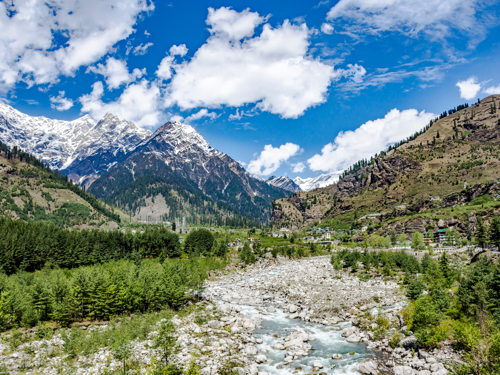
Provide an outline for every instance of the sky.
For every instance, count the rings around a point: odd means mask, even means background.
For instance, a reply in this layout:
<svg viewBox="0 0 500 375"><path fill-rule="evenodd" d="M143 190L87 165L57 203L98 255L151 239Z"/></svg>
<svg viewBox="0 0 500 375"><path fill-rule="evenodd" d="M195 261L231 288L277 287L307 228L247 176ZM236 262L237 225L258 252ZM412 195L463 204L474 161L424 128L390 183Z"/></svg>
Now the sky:
<svg viewBox="0 0 500 375"><path fill-rule="evenodd" d="M467 102L472 103L491 94L500 94L500 1L458 0L390 0L240 1L196 0L186 1L102 0L0 0L0 100L27 114L71 121L88 113L97 121L109 112L153 131L167 121L176 120L192 125L216 148L238 161L251 173L265 177L277 175L312 177L329 172L340 172L360 159L369 157L421 129L440 113Z"/></svg>

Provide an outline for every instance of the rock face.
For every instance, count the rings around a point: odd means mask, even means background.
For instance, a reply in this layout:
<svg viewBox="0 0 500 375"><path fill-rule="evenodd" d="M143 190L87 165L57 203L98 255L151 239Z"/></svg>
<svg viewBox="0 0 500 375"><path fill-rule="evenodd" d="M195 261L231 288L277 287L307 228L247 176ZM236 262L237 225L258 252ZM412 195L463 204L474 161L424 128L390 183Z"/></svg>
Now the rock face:
<svg viewBox="0 0 500 375"><path fill-rule="evenodd" d="M214 201L222 201L227 203L245 214L266 223L271 217L271 200L284 196L285 191L253 177L237 162L227 155L214 149L193 127L177 122L168 122L156 130L152 136L137 146L129 158L123 162L116 165L94 182L88 191L100 198L105 198L115 194L115 200L120 201L119 191L123 191L136 180L148 176L154 176L156 185L182 186L187 189L193 189Z"/></svg>
<svg viewBox="0 0 500 375"><path fill-rule="evenodd" d="M12 147L16 146L42 159L53 169L58 169L69 175L74 181L81 183L90 182L115 164L125 159L139 143L151 136L151 132L123 119L108 113L97 124L88 114L74 121L66 121L54 120L43 117L35 117L24 114L5 104L0 103L0 141Z"/></svg>
<svg viewBox="0 0 500 375"><path fill-rule="evenodd" d="M302 190L293 180L286 176L272 176L265 180L268 184L282 189L286 191L293 192L302 191Z"/></svg>

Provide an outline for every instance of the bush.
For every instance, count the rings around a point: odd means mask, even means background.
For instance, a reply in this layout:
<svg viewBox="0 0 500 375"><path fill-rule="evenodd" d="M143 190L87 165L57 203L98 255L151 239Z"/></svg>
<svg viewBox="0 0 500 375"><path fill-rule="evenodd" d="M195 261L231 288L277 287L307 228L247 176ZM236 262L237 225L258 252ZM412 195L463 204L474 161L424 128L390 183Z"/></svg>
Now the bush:
<svg viewBox="0 0 500 375"><path fill-rule="evenodd" d="M210 256L214 241L214 237L210 231L205 229L198 229L196 230L192 230L188 235L185 242L184 247L185 252L191 257L194 257L202 255L205 256Z"/></svg>

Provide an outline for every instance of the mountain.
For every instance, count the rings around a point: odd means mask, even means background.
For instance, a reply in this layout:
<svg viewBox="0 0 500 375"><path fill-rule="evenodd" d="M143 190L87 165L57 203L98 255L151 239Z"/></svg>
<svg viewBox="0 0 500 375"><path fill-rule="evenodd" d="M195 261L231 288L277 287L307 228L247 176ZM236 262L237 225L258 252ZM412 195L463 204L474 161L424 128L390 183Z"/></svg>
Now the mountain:
<svg viewBox="0 0 500 375"><path fill-rule="evenodd" d="M291 192L296 192L301 191L301 189L293 180L286 176L270 176L266 181L268 184L282 189Z"/></svg>
<svg viewBox="0 0 500 375"><path fill-rule="evenodd" d="M53 120L42 116L35 117L24 114L5 104L0 102L0 141L10 147L16 146L42 160L52 168L62 171L75 181L81 184L89 184L99 175L106 171L115 164L124 160L137 145L145 139L151 136L151 132L108 113L97 124L90 116L86 115L73 121Z"/></svg>
<svg viewBox="0 0 500 375"><path fill-rule="evenodd" d="M337 182L339 177L340 173L335 172L331 172L315 177L305 178L297 177L292 181L299 186L301 190L307 192L315 189L332 185Z"/></svg>
<svg viewBox="0 0 500 375"><path fill-rule="evenodd" d="M52 171L35 157L27 153L21 151L16 147L10 148L0 142L0 203L0 216L31 222L48 222L64 228L116 228L125 216L122 212L101 202L77 186L68 181L68 177L57 172Z"/></svg>
<svg viewBox="0 0 500 375"><path fill-rule="evenodd" d="M271 216L271 201L286 195L285 191L253 177L237 162L227 155L213 148L193 127L177 122L168 122L155 131L153 135L138 145L126 160L117 164L93 182L89 190L98 197L110 199L121 207L130 207L136 203L123 198L128 186L146 176L154 176L160 179L153 184L147 182L143 189L151 191L153 187L168 187L162 195L174 194L180 188L193 194L201 194L213 202L219 202L223 205L228 205L238 212L263 223L268 222ZM164 214L168 214L168 206Z"/></svg>
<svg viewBox="0 0 500 375"><path fill-rule="evenodd" d="M387 150L369 162L361 161L346 171L334 185L315 189L307 193L299 192L288 198L283 198L274 202L272 225L278 227L286 226L290 228L299 229L315 224L345 230L367 226L370 233L386 235L393 229L411 236L413 229L422 232L448 228L453 228L470 238L475 231L480 216L487 224L493 215L500 213L500 182L500 126L499 95L492 95L470 106L465 104L444 112L421 131Z"/></svg>

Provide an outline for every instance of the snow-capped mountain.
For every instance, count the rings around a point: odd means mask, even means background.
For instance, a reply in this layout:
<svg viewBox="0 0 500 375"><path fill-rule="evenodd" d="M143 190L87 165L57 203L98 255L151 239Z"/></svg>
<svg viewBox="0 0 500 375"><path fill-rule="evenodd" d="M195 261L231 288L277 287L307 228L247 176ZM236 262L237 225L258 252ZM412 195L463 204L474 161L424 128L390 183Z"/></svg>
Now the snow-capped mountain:
<svg viewBox="0 0 500 375"><path fill-rule="evenodd" d="M335 184L338 180L341 172L331 172L315 177L306 178L296 177L293 181L304 191L309 191L313 190L317 188L329 186Z"/></svg>
<svg viewBox="0 0 500 375"><path fill-rule="evenodd" d="M287 191L294 192L302 191L302 190L293 180L286 176L271 176L265 181L269 184L277 187Z"/></svg>
<svg viewBox="0 0 500 375"><path fill-rule="evenodd" d="M113 165L125 159L136 146L145 139L151 136L151 132L108 113L97 123L88 115L72 121L53 120L42 116L38 117L26 115L3 103L0 103L0 141L10 146L16 146L42 159L54 169L58 169L68 174L70 178L78 182L90 182Z"/></svg>

